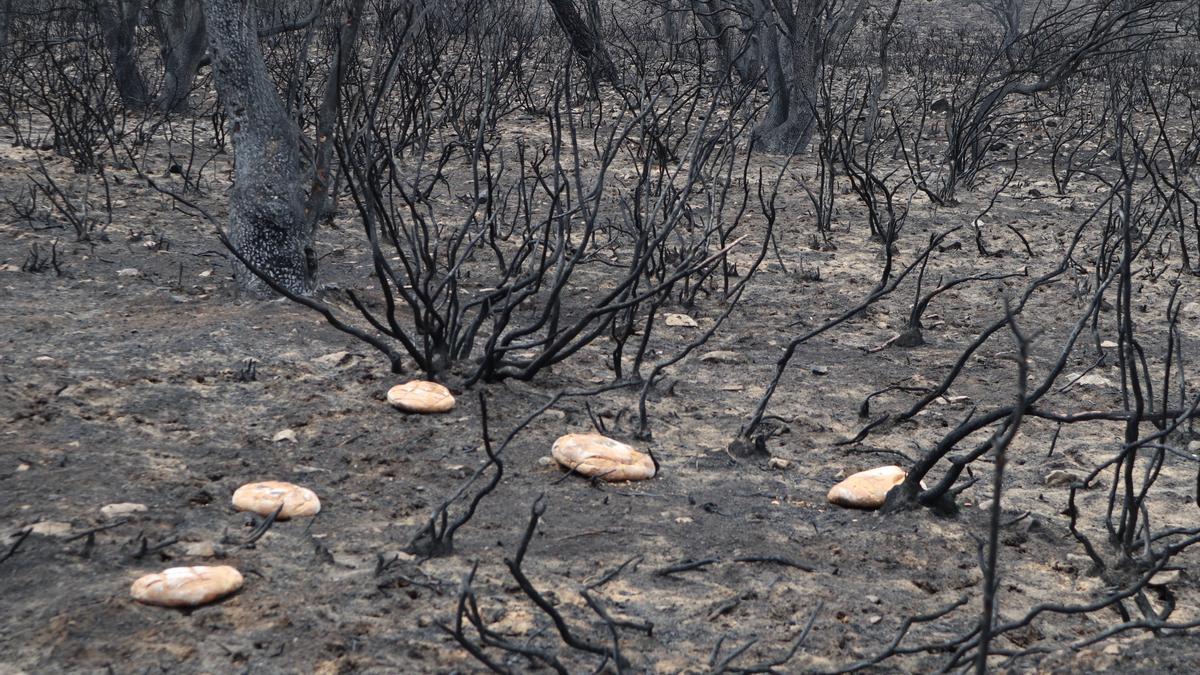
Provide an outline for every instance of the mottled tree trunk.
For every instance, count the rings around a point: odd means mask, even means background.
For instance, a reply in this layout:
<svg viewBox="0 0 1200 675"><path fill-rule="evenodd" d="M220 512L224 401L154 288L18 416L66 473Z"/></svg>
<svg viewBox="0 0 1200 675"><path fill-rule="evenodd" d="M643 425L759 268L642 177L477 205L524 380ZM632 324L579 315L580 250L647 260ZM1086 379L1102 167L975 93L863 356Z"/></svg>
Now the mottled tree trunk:
<svg viewBox="0 0 1200 675"><path fill-rule="evenodd" d="M568 38L574 51L583 61L594 87L602 80L615 84L618 80L617 71L597 30L581 16L573 0L548 0L560 26Z"/></svg>
<svg viewBox="0 0 1200 675"><path fill-rule="evenodd" d="M207 50L206 26L202 9L196 0L161 0L155 7L156 26L164 67L163 87L156 102L159 109L170 112L178 111L185 106L197 72Z"/></svg>
<svg viewBox="0 0 1200 675"><path fill-rule="evenodd" d="M820 38L818 16L820 0L799 0L789 7L786 3L770 3L766 0L756 0L755 5L756 17L759 28L756 32L759 50L765 63L768 88L771 98L765 118L755 130L755 137L764 151L787 154L804 152L814 131L814 109L816 101Z"/></svg>
<svg viewBox="0 0 1200 675"><path fill-rule="evenodd" d="M749 82L760 76L762 69L758 51L752 37L754 32L754 19L735 10L722 0L692 0L693 12L709 38L717 44L721 72L735 69L742 82ZM740 26L735 26L725 20L726 16L739 17ZM741 40L734 40L740 35Z"/></svg>
<svg viewBox="0 0 1200 675"><path fill-rule="evenodd" d="M241 0L202 0L218 95L229 117L235 158L234 184L230 200L229 238L232 245L253 267L290 292L301 295L311 293L315 284L316 260L313 232L304 215L303 175L300 163L300 136L295 122L288 116L280 96L267 71L259 45L252 3ZM239 266L237 273L242 286L253 291L264 291L264 284Z"/></svg>
<svg viewBox="0 0 1200 675"><path fill-rule="evenodd" d="M763 150L780 153L801 153L806 149L815 129L815 115L818 93L818 79L823 59L829 48L847 38L866 10L866 0L848 0L840 4L827 0L754 0L753 7L759 53L765 64L771 101L766 118L754 132Z"/></svg>
<svg viewBox="0 0 1200 675"><path fill-rule="evenodd" d="M144 106L149 102L146 86L137 62L137 39L136 30L139 23L143 0L94 0L94 10L108 57L112 65L118 91L124 104L132 109Z"/></svg>

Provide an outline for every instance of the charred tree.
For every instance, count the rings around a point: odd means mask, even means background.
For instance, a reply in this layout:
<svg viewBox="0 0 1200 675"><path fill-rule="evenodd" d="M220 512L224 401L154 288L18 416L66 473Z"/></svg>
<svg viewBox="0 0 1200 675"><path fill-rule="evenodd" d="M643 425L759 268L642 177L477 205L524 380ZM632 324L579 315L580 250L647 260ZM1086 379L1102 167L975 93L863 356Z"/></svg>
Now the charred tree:
<svg viewBox="0 0 1200 675"><path fill-rule="evenodd" d="M353 0L348 5L344 19L339 30L337 50L334 52L330 75L319 108L311 186L304 209L305 216L314 227L321 219L333 217L329 199L332 187L331 169L335 131L340 98L340 92L356 43L366 0Z"/></svg>
<svg viewBox="0 0 1200 675"><path fill-rule="evenodd" d="M208 46L204 16L201 6L193 0L163 0L155 6L155 27L160 46L164 70L162 90L155 103L159 109L168 112L175 112L185 107L197 72L206 54Z"/></svg>
<svg viewBox="0 0 1200 675"><path fill-rule="evenodd" d="M289 116L266 67L260 47L253 4L233 0L203 0L203 7L217 91L229 118L235 157L234 185L230 197L229 241L248 264L294 295L307 295L313 291L317 261L314 246L314 231L305 217L300 133L294 120ZM240 265L236 273L243 288L258 292L265 291L263 282Z"/></svg>
<svg viewBox="0 0 1200 675"><path fill-rule="evenodd" d="M548 0L557 20L570 42L572 49L584 63L586 70L594 88L603 80L615 85L618 81L617 71L598 30L598 24L585 20L576 6L574 0Z"/></svg>
<svg viewBox="0 0 1200 675"><path fill-rule="evenodd" d="M137 62L137 33L142 7L142 0L95 0L93 7L105 48L112 67L117 87L123 103L130 108L141 108L149 102L148 90Z"/></svg>
<svg viewBox="0 0 1200 675"><path fill-rule="evenodd" d="M767 83L771 100L765 117L754 133L764 151L786 154L805 151L814 130L814 110L817 92L818 52L817 16L820 0L801 0L797 2L773 3L763 0L754 2L757 44L765 62Z"/></svg>
<svg viewBox="0 0 1200 675"><path fill-rule="evenodd" d="M838 44L861 18L866 6L865 0L789 0L785 2L770 0L754 0L752 7L758 52L764 64L770 100L766 116L754 132L763 150L786 154L801 153L806 149L815 129L815 113L819 93L818 78L828 45Z"/></svg>
<svg viewBox="0 0 1200 675"><path fill-rule="evenodd" d="M708 38L716 43L720 70L725 71L734 70L743 82L751 82L761 74L762 68L754 42L751 38L754 24L752 19L724 0L692 0L692 10L698 23ZM733 17L732 22L726 21L727 17Z"/></svg>
<svg viewBox="0 0 1200 675"><path fill-rule="evenodd" d="M3 55L7 47L10 18L13 12L12 4L14 0L0 0L0 55Z"/></svg>

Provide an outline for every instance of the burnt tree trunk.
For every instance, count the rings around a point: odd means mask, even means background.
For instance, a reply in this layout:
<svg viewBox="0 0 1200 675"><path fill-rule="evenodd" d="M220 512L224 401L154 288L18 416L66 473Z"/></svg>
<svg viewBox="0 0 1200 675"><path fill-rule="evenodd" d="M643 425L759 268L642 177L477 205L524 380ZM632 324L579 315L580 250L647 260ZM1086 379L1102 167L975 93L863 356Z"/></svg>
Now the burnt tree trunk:
<svg viewBox="0 0 1200 675"><path fill-rule="evenodd" d="M340 28L337 48L318 115L316 134L316 150L314 154L312 183L304 209L305 215L313 228L323 219L332 217L333 213L330 207L332 150L340 98L340 91L357 42L365 0L353 0L347 5L345 19Z"/></svg>
<svg viewBox="0 0 1200 675"><path fill-rule="evenodd" d="M156 28L164 66L163 86L156 102L157 108L169 112L175 112L185 107L197 72L206 54L208 45L203 10L195 0L164 0L155 7Z"/></svg>
<svg viewBox="0 0 1200 675"><path fill-rule="evenodd" d="M560 26L570 41L572 49L582 60L594 89L602 80L616 85L618 80L616 68L597 30L598 25L592 25L581 16L573 0L548 0Z"/></svg>
<svg viewBox="0 0 1200 675"><path fill-rule="evenodd" d="M10 21L13 11L12 5L14 0L0 0L0 57L4 54L7 48Z"/></svg>
<svg viewBox="0 0 1200 675"><path fill-rule="evenodd" d="M129 108L140 108L149 103L147 89L137 62L137 29L142 8L142 0L95 0L93 7L106 51L112 66L117 88L123 103Z"/></svg>
<svg viewBox="0 0 1200 675"><path fill-rule="evenodd" d="M293 119L289 117L278 92L267 71L259 45L253 3L236 0L202 0L217 92L229 118L235 158L234 184L230 200L229 240L233 247L257 270L291 293L305 296L314 290L317 258L314 249L314 232L305 218L299 131ZM263 282L239 265L236 272L242 287L257 292L265 290Z"/></svg>
<svg viewBox="0 0 1200 675"><path fill-rule="evenodd" d="M768 0L756 0L754 4L757 46L765 64L770 103L765 117L753 134L764 151L785 154L800 153L805 150L813 134L820 46L819 19L820 0L798 0L792 3L773 3Z"/></svg>
<svg viewBox="0 0 1200 675"><path fill-rule="evenodd" d="M752 82L762 73L762 65L759 60L757 47L751 37L754 32L754 22L752 17L743 14L722 0L692 0L692 11L707 37L716 43L721 73L735 69L742 82ZM726 16L736 17L737 26L724 20Z"/></svg>
<svg viewBox="0 0 1200 675"><path fill-rule="evenodd" d="M789 154L803 152L807 147L815 129L819 77L823 60L830 47L843 41L859 22L866 7L866 0L850 0L840 3L824 0L754 0L753 9L759 53L765 63L766 75L771 101L765 118L755 131L755 137L765 151Z"/></svg>

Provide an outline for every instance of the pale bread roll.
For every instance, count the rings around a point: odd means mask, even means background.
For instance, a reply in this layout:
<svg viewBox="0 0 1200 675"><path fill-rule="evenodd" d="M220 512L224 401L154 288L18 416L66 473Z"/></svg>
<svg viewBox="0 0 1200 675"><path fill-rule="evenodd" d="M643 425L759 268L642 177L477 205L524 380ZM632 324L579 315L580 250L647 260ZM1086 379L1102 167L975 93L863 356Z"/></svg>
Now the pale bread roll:
<svg viewBox="0 0 1200 675"><path fill-rule="evenodd" d="M240 511L248 511L264 516L271 515L282 503L283 507L275 519L286 520L295 517L313 516L319 512L321 507L319 499L312 490L289 483L277 481L266 481L247 484L240 487L233 493L232 504Z"/></svg>
<svg viewBox="0 0 1200 675"><path fill-rule="evenodd" d="M651 457L625 444L595 433L566 434L555 441L552 450L552 456L560 465L589 477L598 477L607 481L628 481L649 479L655 475L655 467Z"/></svg>
<svg viewBox="0 0 1200 675"><path fill-rule="evenodd" d="M241 588L243 584L243 577L235 568L228 566L195 566L168 568L161 572L143 576L132 583L130 590L131 596L141 603L172 607L193 607L208 603L225 596Z"/></svg>
<svg viewBox="0 0 1200 675"><path fill-rule="evenodd" d="M422 414L447 412L455 407L455 399L449 390L442 385L434 382L416 380L392 387L387 393L387 399L390 404L403 411Z"/></svg>
<svg viewBox="0 0 1200 675"><path fill-rule="evenodd" d="M827 496L828 501L833 504L844 507L871 510L880 508L884 503L887 493L906 478L906 471L895 465L881 467L853 474L831 488Z"/></svg>

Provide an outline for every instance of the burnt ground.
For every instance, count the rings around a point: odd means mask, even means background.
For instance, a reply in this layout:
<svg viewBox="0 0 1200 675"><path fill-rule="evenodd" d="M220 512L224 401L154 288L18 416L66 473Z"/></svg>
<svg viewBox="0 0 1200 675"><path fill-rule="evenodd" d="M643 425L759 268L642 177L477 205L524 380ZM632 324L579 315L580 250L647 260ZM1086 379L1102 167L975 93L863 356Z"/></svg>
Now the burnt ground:
<svg viewBox="0 0 1200 675"><path fill-rule="evenodd" d="M459 582L477 561L475 591L485 618L504 636L556 646L548 619L519 592L502 561L513 554L537 494L545 493L546 511L524 562L530 577L580 633L602 643L607 637L576 591L632 556L642 561L596 593L613 614L654 623L652 636L625 630L621 648L639 672L703 672L719 639L723 657L753 638L741 666L782 655L816 612L811 634L784 672L842 667L884 649L905 619L968 597L960 610L913 630L907 644L933 643L967 630L978 616L981 576L975 539L985 535L992 466L982 459L954 517L919 511L886 516L831 507L823 496L843 475L884 463L908 464L971 408L1006 403L1015 392L1010 338L1001 334L985 347L946 399L908 423L852 445L836 445L860 429L863 397L893 382L922 385L940 380L966 342L1002 313L1002 298L1018 292L1028 279L971 284L937 298L925 318L926 346L874 350L898 332L912 299L912 285L799 350L769 411L786 425L769 450L791 464L776 470L765 459L735 460L725 450L756 402L787 339L855 305L878 278L878 250L849 201L842 205L831 251L814 250L802 191L785 186L779 258L765 266L730 321L709 343L668 373L674 384L651 398L652 448L663 469L644 483L595 485L540 462L557 435L593 426L583 400L567 399L529 426L504 452L504 480L457 536L455 555L421 562L401 551L434 508L483 462L477 391L487 396L493 437L503 435L556 391L611 380L602 343L529 383L486 384L460 394L457 410L438 417L403 415L383 402L386 388L401 381L377 354L288 301L241 298L209 224L180 212L128 170L112 169L115 215L102 240L81 244L65 229L41 229L0 206L0 420L0 556L26 527L48 521L0 564L0 672L476 672L482 668L436 626L452 620ZM1053 469L1084 473L1119 448L1120 426L1102 423L1065 427L1051 451L1055 425L1031 420L1013 445L1003 506L1001 616L1014 619L1039 602L1087 602L1107 588L1066 529L1067 487L1045 484ZM1090 195L1033 198L1030 189L1052 194L1032 166L999 200L983 229L998 258L976 254L968 225L987 203L988 191L964 192L959 206L936 208L918 199L898 252L909 260L931 233L966 223L931 266L930 278L983 271L1040 273L1057 263L1066 234L1086 215ZM1042 618L998 647L1046 649L1011 666L1016 672L1190 670L1200 653L1196 638L1126 634L1077 651L1070 645L1118 621L1108 615ZM222 602L187 612L138 605L127 596L133 578L164 567L221 561L246 572L245 589ZM324 504L319 518L277 524L250 549L222 542L243 538L253 524L228 504L237 485L263 479L289 480L315 489ZM1024 328L1036 333L1034 372L1045 368L1084 302L1082 272L1035 295ZM344 288L372 288L356 224L350 214L323 234L323 281ZM1194 467L1171 457L1149 506L1158 527L1195 524ZM1062 410L1117 409L1119 376L1111 365L1049 400ZM1143 336L1153 366L1162 362L1170 273L1141 283ZM622 389L587 400L612 435L629 441L637 393ZM0 191L11 196L23 188L35 155L0 136ZM1081 528L1100 543L1109 474L1081 497ZM664 328L663 344L682 346L724 309L717 300L704 298L690 313L700 328ZM1174 584L1177 621L1198 619L1200 582L1189 569ZM56 240L63 276L19 270L35 242L43 252ZM218 161L199 200L220 219L226 167ZM888 660L880 670L929 671L947 656L922 654ZM1185 351L1200 354L1200 306L1189 304L1182 325ZM713 557L726 561L668 577L654 571L682 560ZM906 408L912 395L896 392L872 399L872 414ZM814 569L728 561L745 556L781 556ZM100 507L125 502L145 504L148 510L109 520ZM1095 360L1095 347L1083 346L1067 368L1080 373ZM562 659L582 673L600 659L562 650ZM52 173L76 184L64 159L42 153ZM1004 224L1018 224L1036 251L1030 258ZM1194 294L1197 280L1184 274L1182 298ZM719 350L736 354L705 362L700 355ZM1098 339L1115 338L1115 329L1101 324ZM290 428L295 440L272 439Z"/></svg>

